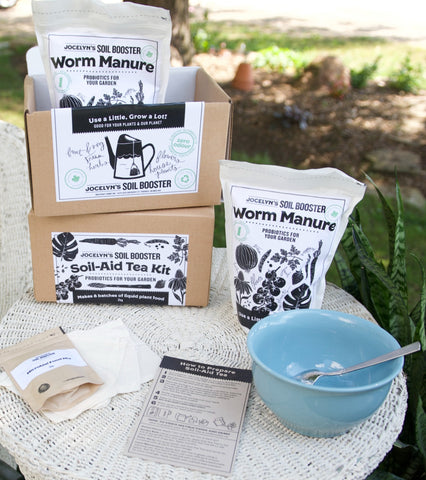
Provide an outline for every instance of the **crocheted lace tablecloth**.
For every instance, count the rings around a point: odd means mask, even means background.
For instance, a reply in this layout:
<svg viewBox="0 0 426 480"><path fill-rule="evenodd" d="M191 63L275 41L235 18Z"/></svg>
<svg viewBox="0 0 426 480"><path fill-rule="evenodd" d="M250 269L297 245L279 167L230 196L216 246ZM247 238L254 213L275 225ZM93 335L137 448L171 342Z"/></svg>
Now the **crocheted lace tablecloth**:
<svg viewBox="0 0 426 480"><path fill-rule="evenodd" d="M30 209L30 190L28 176L28 169L25 148L25 139L23 130L9 123L0 121L0 176L1 180L0 189L0 279L1 283L0 300L0 318L31 284L31 262L29 234L27 216Z"/></svg>
<svg viewBox="0 0 426 480"><path fill-rule="evenodd" d="M125 456L123 452L130 430L142 406L150 386L148 382L138 392L115 396L109 405L101 409L87 411L74 420L54 424L41 415L32 412L21 399L5 389L0 387L0 440L14 456L27 480L51 480L79 479L83 480L188 479L218 479L222 477ZM251 363L246 346L246 334L240 326L232 307L228 284L225 249L214 249L212 272L210 304L207 308L187 307L125 306L36 303L30 289L15 303L0 323L0 349L60 324L66 331L91 328L120 317L128 327L157 353L214 364L245 368L250 368ZM285 480L334 479L363 479L376 467L390 449L402 428L407 402L407 391L404 377L401 373L394 381L387 398L381 408L369 419L342 436L324 439L314 439L297 434L284 427L263 403L253 387L250 395L245 422L239 444L232 479L278 479ZM324 309L339 310L372 319L369 313L347 293L328 284L323 304Z"/></svg>

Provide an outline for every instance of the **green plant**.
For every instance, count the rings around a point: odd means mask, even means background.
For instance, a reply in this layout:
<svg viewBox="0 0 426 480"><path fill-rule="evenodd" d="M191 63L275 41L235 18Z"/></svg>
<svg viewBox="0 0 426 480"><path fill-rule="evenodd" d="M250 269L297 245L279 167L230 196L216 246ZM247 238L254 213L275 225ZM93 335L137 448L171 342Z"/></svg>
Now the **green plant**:
<svg viewBox="0 0 426 480"><path fill-rule="evenodd" d="M424 351L426 347L425 322L426 304L426 283L425 270L421 262L417 260L421 276L421 286L420 297L415 303L413 309L409 307L409 291L407 285L406 253L404 217L404 210L398 181L396 181L396 213L377 187L375 187L382 209L388 234L388 261L377 260L370 242L362 229L359 208L354 211L341 242L341 249L336 253L335 262L340 278L342 287L360 301L372 314L381 327L388 331L403 345L419 340ZM371 476L369 480L392 479L420 480L424 474L426 463L426 417L425 410L426 400L424 355L419 353L405 359L404 370L407 379L408 399L408 406L404 426L399 438L394 447L380 466Z"/></svg>
<svg viewBox="0 0 426 480"><path fill-rule="evenodd" d="M365 88L369 80L371 80L373 76L377 71L379 61L381 57L379 56L371 63L367 63L363 65L360 69L350 69L351 86L358 89Z"/></svg>
<svg viewBox="0 0 426 480"><path fill-rule="evenodd" d="M262 49L257 52L252 65L256 68L266 68L275 71L294 74L296 76L300 76L308 62L305 56L298 52L285 48L281 48L275 45Z"/></svg>
<svg viewBox="0 0 426 480"><path fill-rule="evenodd" d="M208 32L203 28L201 27L197 29L192 38L195 50L199 53L205 53L209 51L211 47L210 38Z"/></svg>
<svg viewBox="0 0 426 480"><path fill-rule="evenodd" d="M26 70L25 55L28 49L35 45L36 42L35 37L23 35L18 38L0 37L0 119L18 126L24 129L24 119L23 110L24 98L23 83Z"/></svg>
<svg viewBox="0 0 426 480"><path fill-rule="evenodd" d="M421 84L421 79L423 72L423 70L420 64L413 64L412 60L411 60L409 55L407 55L402 62L401 67L395 72L391 73L389 80L389 86L399 91L403 91L409 93L417 93L420 88Z"/></svg>

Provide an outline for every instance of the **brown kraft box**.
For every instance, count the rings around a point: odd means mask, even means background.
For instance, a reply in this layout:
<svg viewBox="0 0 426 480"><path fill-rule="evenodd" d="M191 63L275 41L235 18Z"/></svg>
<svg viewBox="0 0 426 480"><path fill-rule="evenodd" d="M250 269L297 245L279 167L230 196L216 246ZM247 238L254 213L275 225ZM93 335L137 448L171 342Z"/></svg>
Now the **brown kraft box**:
<svg viewBox="0 0 426 480"><path fill-rule="evenodd" d="M29 214L29 218L33 271L34 293L36 300L64 303L145 304L183 306L207 306L209 298L214 223L214 206L175 209L49 217L36 216L32 210Z"/></svg>
<svg viewBox="0 0 426 480"><path fill-rule="evenodd" d="M44 75L27 76L24 83L26 136L33 209L37 216L55 216L124 211L132 211L216 205L220 203L219 159L229 158L231 142L232 107L230 98L204 70L194 67L172 68L165 104L136 106L88 107L76 109L49 109L47 87ZM194 112L203 105L203 115L199 121Z"/></svg>

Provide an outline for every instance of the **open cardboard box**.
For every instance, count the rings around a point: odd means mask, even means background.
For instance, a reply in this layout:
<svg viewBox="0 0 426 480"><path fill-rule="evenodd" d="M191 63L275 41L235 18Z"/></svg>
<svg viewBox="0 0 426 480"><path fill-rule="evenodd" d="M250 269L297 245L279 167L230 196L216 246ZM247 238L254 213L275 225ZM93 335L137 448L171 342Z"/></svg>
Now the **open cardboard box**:
<svg viewBox="0 0 426 480"><path fill-rule="evenodd" d="M162 210L45 217L37 216L31 210L29 218L33 270L34 294L37 301L45 301L73 303L149 304L183 306L207 306L209 295L214 225L214 206Z"/></svg>
<svg viewBox="0 0 426 480"><path fill-rule="evenodd" d="M71 215L104 212L130 211L215 205L220 203L219 158L229 158L231 146L232 114L231 100L212 78L203 69L196 67L171 68L165 103L152 106L127 106L103 108L98 116L99 107L87 107L80 109L51 109L46 79L43 73L38 47L33 47L27 54L28 74L24 82L26 135L33 208L35 214L41 216ZM179 109L185 104L185 124L172 128L167 125L135 127L135 123L130 118L141 118L141 111L162 118L173 117L175 109ZM142 162L136 170L141 175L133 177L118 171L120 148L142 150ZM164 135L155 141L150 140L153 134ZM93 125L98 121L108 121L99 125ZM187 123L195 127L186 128ZM114 123L111 119L121 119Z"/></svg>

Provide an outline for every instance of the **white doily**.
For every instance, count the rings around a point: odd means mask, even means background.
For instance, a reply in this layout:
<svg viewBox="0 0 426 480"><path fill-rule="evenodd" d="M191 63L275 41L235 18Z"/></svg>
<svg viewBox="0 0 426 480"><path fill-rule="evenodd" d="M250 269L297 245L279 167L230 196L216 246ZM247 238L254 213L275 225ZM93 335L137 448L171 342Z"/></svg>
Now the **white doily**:
<svg viewBox="0 0 426 480"><path fill-rule="evenodd" d="M0 189L0 275L1 281L0 304L0 319L6 311L21 295L30 286L31 278L31 265L29 235L27 216L30 209L30 191L28 177L28 169L25 150L25 140L23 130L6 122L0 121L0 176L1 180Z"/></svg>
<svg viewBox="0 0 426 480"><path fill-rule="evenodd" d="M0 256L0 320L12 304L31 286L31 266L29 232L27 221L27 215L30 209L30 191L28 177L28 170L26 157L24 131L18 127L0 120ZM14 459L0 446L0 459L15 467Z"/></svg>
<svg viewBox="0 0 426 480"><path fill-rule="evenodd" d="M139 392L116 396L108 407L83 413L77 419L54 425L29 409L22 400L4 389L0 389L0 427L1 439L14 455L27 480L63 480L68 479L115 480L154 479L162 480L199 479L218 479L222 477L128 457L122 454L129 432L149 390L149 384L145 384ZM246 334L240 326L232 308L228 285L225 249L214 249L210 304L207 308L183 307L70 305L50 303L35 303L31 289L13 306L0 324L0 347L8 346L58 324L66 330L88 329L118 317L159 355L166 354L208 363L246 368L250 367L250 359L246 347ZM253 387L251 394L232 478L257 480L362 479L374 470L392 446L402 428L407 402L407 393L404 376L400 375L395 380L383 405L370 419L342 436L326 439L313 439L295 433L284 427L262 402ZM323 308L340 310L370 318L368 312L345 292L331 285L327 285Z"/></svg>
<svg viewBox="0 0 426 480"><path fill-rule="evenodd" d="M0 120L0 171L2 180L0 190L0 314L8 313L0 322L0 349L60 324L67 331L89 328L119 318L158 354L166 354L209 363L246 368L250 368L250 359L246 347L246 334L240 326L231 306L225 253L224 249L214 249L210 304L207 308L187 307L118 306L71 305L35 302L31 291L31 264L27 216L30 206L30 199L23 130ZM86 412L74 420L56 424L31 411L21 399L5 389L0 387L0 441L15 457L27 480L116 480L155 479L162 480L217 479L221 477L127 457L122 454L129 432L150 387L146 383L139 392L116 396L107 408ZM258 397L253 387L232 478L248 480L270 479L291 480L329 479L338 480L363 479L376 467L390 449L402 428L407 402L406 380L402 374L396 378L382 407L367 421L344 435L329 439L313 439L294 433L283 426ZM345 311L372 320L372 316L346 293L332 285L327 285L323 308Z"/></svg>

